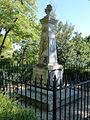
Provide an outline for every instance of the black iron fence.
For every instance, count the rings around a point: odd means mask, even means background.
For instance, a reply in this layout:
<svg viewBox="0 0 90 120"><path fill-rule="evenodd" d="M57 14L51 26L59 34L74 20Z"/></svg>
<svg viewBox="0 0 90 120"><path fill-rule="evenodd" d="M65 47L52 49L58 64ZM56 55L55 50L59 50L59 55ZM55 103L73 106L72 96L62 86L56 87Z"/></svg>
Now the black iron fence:
<svg viewBox="0 0 90 120"><path fill-rule="evenodd" d="M53 84L51 87L48 81L50 80L48 78L46 84L43 84L43 78L41 74L40 80L39 78L38 80L36 75L34 82L32 79L32 68L29 64L25 65L22 65L22 66L18 64L17 65L13 65L7 64L9 65L5 65L0 68L0 89L3 91L7 91L7 94L8 92L10 98L14 97L14 95L17 99L19 105L20 104L24 106L25 107L30 106L33 111L35 114L37 120L89 120L90 118L90 68L88 67L86 67L64 66L64 70L63 77L62 81L59 82L61 83L57 85L57 78L54 76L53 80L52 78Z"/></svg>

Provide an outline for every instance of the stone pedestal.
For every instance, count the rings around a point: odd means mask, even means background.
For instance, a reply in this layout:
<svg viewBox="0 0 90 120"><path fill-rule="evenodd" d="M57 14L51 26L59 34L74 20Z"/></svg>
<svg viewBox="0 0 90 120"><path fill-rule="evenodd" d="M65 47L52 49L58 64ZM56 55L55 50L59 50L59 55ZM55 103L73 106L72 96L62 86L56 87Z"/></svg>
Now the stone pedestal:
<svg viewBox="0 0 90 120"><path fill-rule="evenodd" d="M63 66L58 64L48 64L49 76L49 81L50 79L49 83L50 81L50 86L54 87L53 86L54 76L56 77L56 81L57 87L59 85L63 85L64 84L63 81Z"/></svg>
<svg viewBox="0 0 90 120"><path fill-rule="evenodd" d="M41 79L42 76L42 81L43 79L42 84L47 84L48 76L48 66L46 65L39 64L33 67L33 80L34 82L36 77L37 83L40 83Z"/></svg>
<svg viewBox="0 0 90 120"><path fill-rule="evenodd" d="M42 84L47 84L48 81L49 85L49 86L53 87L54 76L56 76L57 84L57 86L61 84L62 86L63 84L63 66L58 64L48 64L48 67L47 65L43 65L39 64L35 66L34 65L33 72L33 81L35 81L35 77L37 79L37 83L40 83L41 77L43 81L42 80Z"/></svg>

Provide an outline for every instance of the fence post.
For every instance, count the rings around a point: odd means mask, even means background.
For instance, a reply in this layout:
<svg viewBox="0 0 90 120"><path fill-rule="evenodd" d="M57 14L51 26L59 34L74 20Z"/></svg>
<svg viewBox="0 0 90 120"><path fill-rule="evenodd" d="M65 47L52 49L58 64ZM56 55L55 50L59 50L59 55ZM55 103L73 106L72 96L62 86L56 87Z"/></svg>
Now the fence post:
<svg viewBox="0 0 90 120"><path fill-rule="evenodd" d="M54 76L53 87L53 120L56 120L56 88L57 90L56 85L56 76Z"/></svg>

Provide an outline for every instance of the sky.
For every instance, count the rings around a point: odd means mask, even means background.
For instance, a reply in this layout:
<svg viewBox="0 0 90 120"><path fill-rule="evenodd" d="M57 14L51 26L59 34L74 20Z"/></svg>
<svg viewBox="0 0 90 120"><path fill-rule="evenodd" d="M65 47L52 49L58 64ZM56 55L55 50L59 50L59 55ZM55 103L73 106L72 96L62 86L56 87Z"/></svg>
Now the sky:
<svg viewBox="0 0 90 120"><path fill-rule="evenodd" d="M37 16L38 20L39 20L45 16L44 8L45 9L47 5L47 4L51 4L55 10L56 14L56 18L63 22L64 23L68 22L70 24L75 25L75 31L79 31L77 32L82 33L82 37L83 35L84 37L90 35L90 0L37 0L37 10L38 8Z"/></svg>

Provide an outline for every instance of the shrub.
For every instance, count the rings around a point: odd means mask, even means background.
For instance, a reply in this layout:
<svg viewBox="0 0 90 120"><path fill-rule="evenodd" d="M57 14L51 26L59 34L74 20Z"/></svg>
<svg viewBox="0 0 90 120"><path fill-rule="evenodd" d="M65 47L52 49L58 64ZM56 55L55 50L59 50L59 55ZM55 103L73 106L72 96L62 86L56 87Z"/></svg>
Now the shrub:
<svg viewBox="0 0 90 120"><path fill-rule="evenodd" d="M11 100L7 97L6 93L4 96L3 93L0 93L0 120L35 120L35 116L34 115L29 107L27 108L22 107L18 105L17 105L16 101L12 99Z"/></svg>

